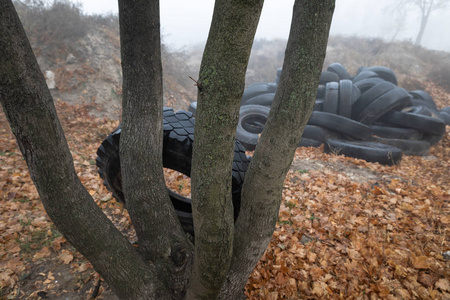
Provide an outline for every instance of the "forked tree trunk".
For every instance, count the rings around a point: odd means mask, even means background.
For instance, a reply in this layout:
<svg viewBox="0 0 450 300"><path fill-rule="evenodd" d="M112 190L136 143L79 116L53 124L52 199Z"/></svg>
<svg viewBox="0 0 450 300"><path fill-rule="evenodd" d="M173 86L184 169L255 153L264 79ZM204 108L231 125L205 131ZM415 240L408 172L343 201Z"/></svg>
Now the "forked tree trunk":
<svg viewBox="0 0 450 300"><path fill-rule="evenodd" d="M293 19L281 80L267 123L247 174L243 189L241 212L237 222L233 224L230 180L235 131L248 60L263 0L217 0L211 29L198 80L199 104L193 160L192 178L194 223L196 235L195 252L182 231L165 189L162 168L162 97L159 14L159 1L119 0L124 97L123 128L120 148L124 189L128 209L139 240L139 248L134 248L101 211L76 176L71 155L55 111L53 101L11 1L0 0L0 101L48 214L59 230L76 249L88 259L121 299L241 299L247 279L266 248L275 227L284 179L303 129L312 110L317 85L325 53L330 23L334 8L334 0L295 1Z"/></svg>

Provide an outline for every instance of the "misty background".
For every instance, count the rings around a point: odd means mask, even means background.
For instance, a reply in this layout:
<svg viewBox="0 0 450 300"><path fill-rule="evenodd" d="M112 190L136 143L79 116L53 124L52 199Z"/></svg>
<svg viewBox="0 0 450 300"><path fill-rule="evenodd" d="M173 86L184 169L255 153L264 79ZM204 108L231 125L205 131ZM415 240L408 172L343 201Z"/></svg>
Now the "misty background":
<svg viewBox="0 0 450 300"><path fill-rule="evenodd" d="M420 28L420 10L413 6L398 6L399 1L381 0L337 0L331 31L331 35L338 35L371 38L381 38L389 42L394 40L409 41L414 42ZM165 43L176 49L204 44L207 38L213 11L214 1L210 0L194 0L190 1L178 0L166 0L161 2L161 21L162 33ZM255 38L272 39L287 39L288 37L294 0L266 0L264 6L257 33ZM447 8L433 11L430 16L421 44L425 48L450 52L450 5ZM117 0L105 0L93 1L84 0L75 2L81 4L85 14L117 14L118 10Z"/></svg>

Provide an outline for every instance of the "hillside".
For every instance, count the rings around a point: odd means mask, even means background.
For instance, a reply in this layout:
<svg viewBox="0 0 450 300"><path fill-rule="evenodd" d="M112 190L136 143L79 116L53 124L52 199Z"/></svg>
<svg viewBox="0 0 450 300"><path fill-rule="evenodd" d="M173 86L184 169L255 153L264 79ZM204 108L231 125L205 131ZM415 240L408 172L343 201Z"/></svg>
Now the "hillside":
<svg viewBox="0 0 450 300"><path fill-rule="evenodd" d="M117 16L83 16L77 6L57 2L46 9L16 4L43 73L51 70L55 75L55 88L51 90L54 97L68 103L81 103L90 107L91 113L97 116L106 116L113 119L119 119L121 103L121 87L120 42ZM378 39L367 40L359 38L333 36L329 41L324 67L334 62L338 62L345 66L353 75L360 66L382 65L391 68L398 76L400 86L410 90L420 89L426 90L426 82L433 82L450 92L450 53L428 50L405 42L387 43ZM164 96L165 105L174 107L175 110L186 109L191 101L196 101L196 87L190 77L197 78L202 54L203 46L177 51L162 45L163 64ZM275 80L276 69L282 66L284 55L285 40L255 40L246 77L246 85L258 82L271 82Z"/></svg>

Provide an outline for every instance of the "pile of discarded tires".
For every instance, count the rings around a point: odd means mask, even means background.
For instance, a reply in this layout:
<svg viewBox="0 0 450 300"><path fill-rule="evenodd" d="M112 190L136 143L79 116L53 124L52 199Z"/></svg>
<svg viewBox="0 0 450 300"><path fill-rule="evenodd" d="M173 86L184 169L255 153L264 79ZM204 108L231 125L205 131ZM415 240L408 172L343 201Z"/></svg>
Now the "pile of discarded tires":
<svg viewBox="0 0 450 300"><path fill-rule="evenodd" d="M445 134L446 124L450 126L450 106L439 110L431 96L424 91L409 91L397 86L397 78L392 70L384 66L360 67L355 76L351 76L342 64L334 63L321 73L314 109L298 146L318 147L324 144L324 151L362 159L367 161L390 165L399 163L403 155L427 155L431 146L439 142ZM251 85L244 91L241 102L240 118L236 135L237 139L249 150L255 149L259 136L263 129L276 91L282 68L277 70L276 80L272 83L259 83ZM196 102L188 108L195 112Z"/></svg>
<svg viewBox="0 0 450 300"><path fill-rule="evenodd" d="M195 119L191 112L181 110L175 113L172 108L164 108L163 117L163 167L177 171L190 177L191 169L192 150L193 148ZM120 124L102 143L98 149L96 163L99 174L108 190L111 191L114 198L126 206L126 200L123 193L120 163L119 149L121 130ZM250 159L246 156L244 147L236 140L234 152L234 160L232 166L232 173L230 179L232 182L232 195L235 219L237 218L240 208L241 194L241 190L245 175ZM184 231L194 235L193 221L191 205L191 199L183 196L168 188L168 193Z"/></svg>

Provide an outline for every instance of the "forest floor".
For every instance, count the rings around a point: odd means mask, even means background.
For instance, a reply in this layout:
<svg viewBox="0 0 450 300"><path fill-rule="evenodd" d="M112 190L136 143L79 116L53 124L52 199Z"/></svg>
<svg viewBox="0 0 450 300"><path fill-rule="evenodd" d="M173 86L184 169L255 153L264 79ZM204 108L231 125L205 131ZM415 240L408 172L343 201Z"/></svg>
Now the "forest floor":
<svg viewBox="0 0 450 300"><path fill-rule="evenodd" d="M450 258L445 255L450 249L450 130L427 156L404 156L398 166L385 166L343 156L324 154L321 148L299 148L286 179L278 223L269 246L247 282L246 295L251 299L450 299ZM93 268L91 264L66 241L48 218L8 124L4 114L0 111L0 299L117 299ZM119 122L91 116L85 106L67 104L57 99L56 107L71 150L78 175L96 202L125 234L133 232L126 210L111 197L98 176L95 164L96 150L105 137L117 126ZM168 174L168 185L185 193L189 193L189 186L184 177ZM450 105L449 95L432 85L428 88L440 107Z"/></svg>

